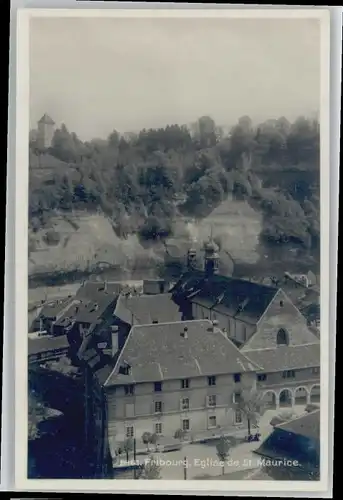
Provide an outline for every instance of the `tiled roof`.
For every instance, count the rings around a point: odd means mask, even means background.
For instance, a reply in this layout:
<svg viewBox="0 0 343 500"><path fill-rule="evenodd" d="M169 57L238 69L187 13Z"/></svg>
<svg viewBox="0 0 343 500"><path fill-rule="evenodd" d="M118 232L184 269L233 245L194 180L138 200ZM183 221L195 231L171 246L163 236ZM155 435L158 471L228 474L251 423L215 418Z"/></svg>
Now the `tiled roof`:
<svg viewBox="0 0 343 500"><path fill-rule="evenodd" d="M28 338L28 355L38 354L38 353L66 347L69 347L69 343L66 334L61 336L53 337L49 336L48 338L47 336L31 339L33 338Z"/></svg>
<svg viewBox="0 0 343 500"><path fill-rule="evenodd" d="M284 423L277 425L276 428L281 429L285 431L319 441L320 437L320 409L316 410Z"/></svg>
<svg viewBox="0 0 343 500"><path fill-rule="evenodd" d="M250 350L243 350L244 354L255 363L262 367L265 373L287 370L316 367L320 366L320 341L316 343L294 346L281 346L274 348Z"/></svg>
<svg viewBox="0 0 343 500"><path fill-rule="evenodd" d="M48 318L54 318L64 310L72 300L71 298L67 298L59 300L44 305L40 313L40 316Z"/></svg>
<svg viewBox="0 0 343 500"><path fill-rule="evenodd" d="M45 113L41 118L39 121L39 123L43 123L47 124L54 125L55 123L49 115Z"/></svg>
<svg viewBox="0 0 343 500"><path fill-rule="evenodd" d="M122 283L116 282L96 282L88 281L83 284L79 288L76 293L75 298L79 299L83 299L96 300L99 294L102 295L106 293L110 295L119 295L123 287Z"/></svg>
<svg viewBox="0 0 343 500"><path fill-rule="evenodd" d="M127 297L121 295L118 299L114 313L120 320L130 325L145 324L149 324L155 321L162 323L180 321L181 319L181 313L179 312L179 308L172 299L171 294L159 294L157 295L143 295Z"/></svg>
<svg viewBox="0 0 343 500"><path fill-rule="evenodd" d="M199 376L207 376L231 373L238 373L261 370L250 359L240 352L236 346L218 329L214 328L211 322L206 320L194 320L181 322L135 326L132 328L114 369L106 384L107 386L134 383L160 381L171 379L189 378ZM120 374L120 366L125 362L132 367L129 375ZM187 335L183 337L184 328L188 328Z"/></svg>
<svg viewBox="0 0 343 500"><path fill-rule="evenodd" d="M197 302L205 299L209 307L212 307L215 311L221 309L224 313L230 316L252 324L256 324L276 294L278 290L277 288L264 285L245 280L218 275L207 276L204 272L198 271L185 273L172 290L173 296L178 303L182 303L183 299Z"/></svg>
<svg viewBox="0 0 343 500"><path fill-rule="evenodd" d="M259 448L254 451L258 454L269 459L285 460L297 460L298 464L296 470L302 474L308 474L308 479L314 478L318 477L320 465L320 411L318 410L294 419L290 421L275 426L273 432L264 440Z"/></svg>
<svg viewBox="0 0 343 500"><path fill-rule="evenodd" d="M102 293L104 294L98 294L93 300L83 299L74 300L70 306L56 323L59 326L66 326L66 321L73 321L81 323L86 323L93 324L102 316L109 307L114 307L115 301L117 300L116 296Z"/></svg>

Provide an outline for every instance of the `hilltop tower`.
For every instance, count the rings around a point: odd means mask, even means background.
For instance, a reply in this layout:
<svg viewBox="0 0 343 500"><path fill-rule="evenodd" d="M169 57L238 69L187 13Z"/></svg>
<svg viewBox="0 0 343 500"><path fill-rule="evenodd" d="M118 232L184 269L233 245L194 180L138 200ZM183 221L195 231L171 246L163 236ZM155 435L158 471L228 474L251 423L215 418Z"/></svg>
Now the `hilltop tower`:
<svg viewBox="0 0 343 500"><path fill-rule="evenodd" d="M55 123L49 115L44 114L38 122L37 137L37 144L41 149L49 148L51 145L55 130Z"/></svg>
<svg viewBox="0 0 343 500"><path fill-rule="evenodd" d="M218 253L219 249L213 240L212 233L212 227L211 230L211 234L209 239L204 245L204 254L205 252L204 261L204 268L206 275L211 275L217 273L219 269L219 262L220 258Z"/></svg>

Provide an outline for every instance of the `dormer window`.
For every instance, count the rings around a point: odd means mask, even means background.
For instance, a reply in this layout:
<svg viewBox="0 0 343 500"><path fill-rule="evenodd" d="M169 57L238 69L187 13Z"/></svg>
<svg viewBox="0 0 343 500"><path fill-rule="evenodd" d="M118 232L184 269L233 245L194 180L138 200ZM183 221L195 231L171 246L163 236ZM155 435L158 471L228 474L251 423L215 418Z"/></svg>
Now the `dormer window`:
<svg viewBox="0 0 343 500"><path fill-rule="evenodd" d="M130 375L131 371L131 367L127 362L123 362L123 363L119 368L119 373L125 375Z"/></svg>
<svg viewBox="0 0 343 500"><path fill-rule="evenodd" d="M276 341L278 346L288 346L289 344L289 336L287 331L283 329L280 329L277 334L277 338Z"/></svg>

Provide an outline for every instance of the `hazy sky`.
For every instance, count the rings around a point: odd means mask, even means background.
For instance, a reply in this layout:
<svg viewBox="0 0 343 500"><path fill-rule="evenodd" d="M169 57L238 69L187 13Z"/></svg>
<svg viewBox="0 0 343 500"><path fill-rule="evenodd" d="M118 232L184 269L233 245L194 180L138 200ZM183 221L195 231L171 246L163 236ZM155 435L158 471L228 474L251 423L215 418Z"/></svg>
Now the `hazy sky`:
<svg viewBox="0 0 343 500"><path fill-rule="evenodd" d="M58 126L63 122L84 140L94 137L106 137L114 128L122 132L144 128L163 126L169 123L188 123L205 114L210 114L219 125L233 125L241 115L250 115L253 121L282 116L292 119L301 114L311 114L319 109L320 66L320 28L318 20L242 19L126 19L36 18L31 20L30 37L30 120L33 127L44 112L50 114Z"/></svg>

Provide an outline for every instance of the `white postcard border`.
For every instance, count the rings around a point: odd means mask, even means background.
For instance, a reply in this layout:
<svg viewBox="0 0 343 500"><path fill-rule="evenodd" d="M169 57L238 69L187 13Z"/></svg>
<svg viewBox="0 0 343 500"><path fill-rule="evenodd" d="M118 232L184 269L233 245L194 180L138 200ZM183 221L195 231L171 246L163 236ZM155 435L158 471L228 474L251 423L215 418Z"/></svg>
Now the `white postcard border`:
<svg viewBox="0 0 343 500"><path fill-rule="evenodd" d="M198 17L267 18L318 18L321 23L321 107L320 112L321 136L321 332L321 480L317 482L287 482L287 496L296 492L327 492L329 476L329 421L328 417L330 389L329 373L329 313L330 283L328 278L330 271L330 177L328 173L330 162L330 105L329 98L330 50L329 46L330 34L330 14L328 9L315 9L309 10L288 9L198 10L184 10L146 9L142 10L106 9L31 9L18 10L17 22L16 107L16 144L15 241L15 360L15 455L16 459L15 482L16 488L28 491L63 491L126 492L163 493L184 492L202 494L228 494L250 492L263 492L267 496L269 492L285 493L285 483L275 481L231 481L227 482L187 481L154 481L136 482L132 480L82 480L43 480L27 479L27 343L21 341L27 330L27 318L26 314L28 299L27 246L28 230L27 223L28 189L29 82L29 20L30 16L59 17L149 17ZM330 335L334 336L335 332L331 330Z"/></svg>

